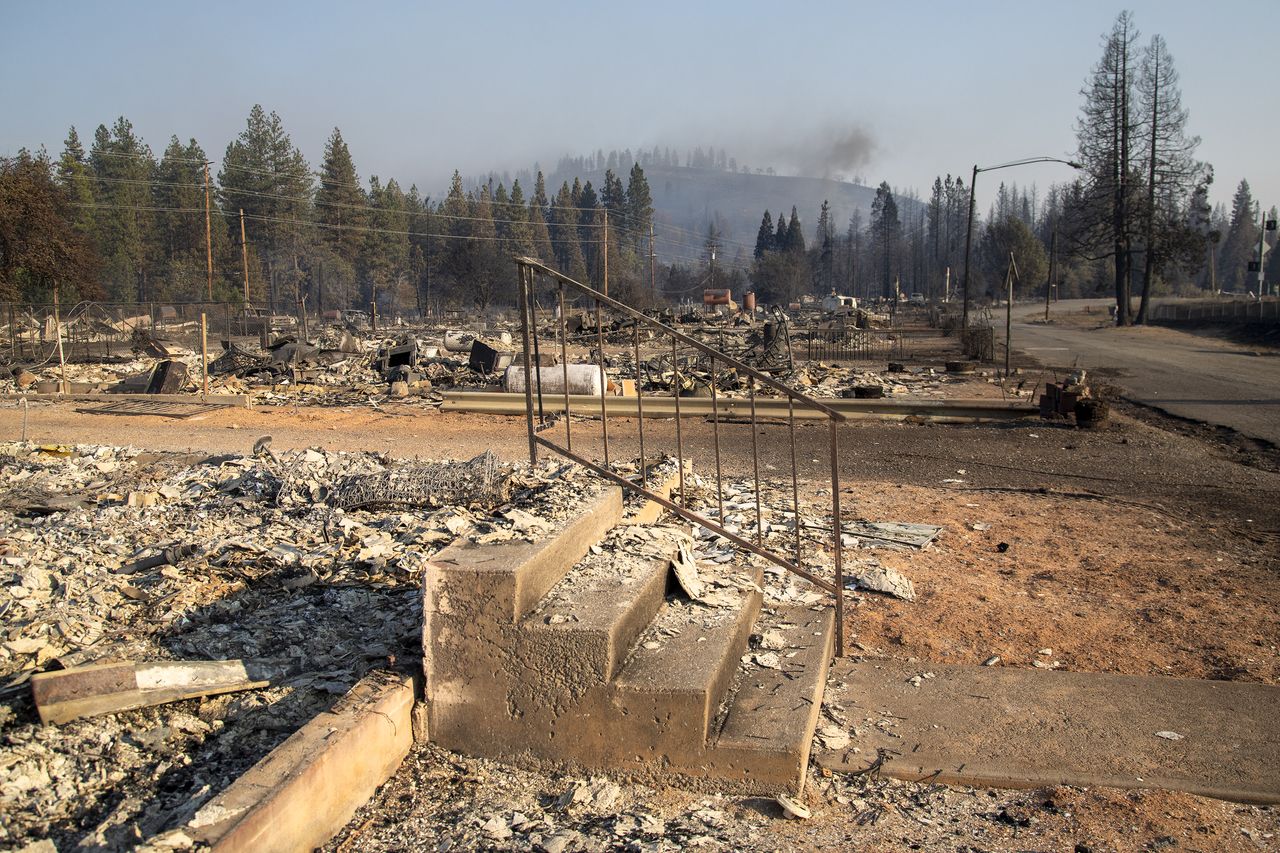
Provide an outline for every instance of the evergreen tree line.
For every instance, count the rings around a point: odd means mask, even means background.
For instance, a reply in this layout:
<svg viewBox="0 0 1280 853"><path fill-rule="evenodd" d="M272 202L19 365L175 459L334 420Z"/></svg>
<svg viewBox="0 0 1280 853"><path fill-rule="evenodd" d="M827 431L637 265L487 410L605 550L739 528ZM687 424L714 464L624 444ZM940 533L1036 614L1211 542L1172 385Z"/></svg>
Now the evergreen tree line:
<svg viewBox="0 0 1280 853"><path fill-rule="evenodd" d="M575 156L567 155L560 158L553 176L558 177L612 170L619 173L628 173L634 164L638 164L643 168L688 168L743 173L751 173L753 169L744 163L740 164L736 157L730 156L723 147L708 146L704 148L700 146L681 152L670 147L656 146L649 148L641 148L634 152L629 147L621 151L614 149L606 153L602 148L591 154ZM775 174L775 170L771 167L754 169L757 174Z"/></svg>
<svg viewBox="0 0 1280 853"><path fill-rule="evenodd" d="M215 175L205 151L193 138L184 144L175 135L158 159L125 118L98 128L87 152L73 126L56 161L43 151L0 160L0 298L47 302L57 284L64 300L151 301L241 301L247 286L249 302L291 311L302 299L310 310L367 306L376 299L380 311L421 311L446 305L482 309L515 301L515 255L537 256L580 280L602 286L606 242L611 293L641 301L648 298L649 233L653 219L652 197L641 165L632 162L624 179L609 168L600 189L574 179L551 197L539 171L530 194L517 178L509 187L490 178L466 192L456 171L447 195L438 202L390 178L360 178L348 146L336 127L327 141L319 169L314 172L275 114L255 105L241 134L228 145Z"/></svg>
<svg viewBox="0 0 1280 853"><path fill-rule="evenodd" d="M1052 185L1042 200L1036 190L1001 183L986 216L975 220L970 274L972 294L978 299L1003 296L1011 253L1017 264L1015 299L1046 294L1051 267L1060 297L1115 294L1118 323L1144 322L1150 296L1161 293L1257 292L1257 272L1248 268L1257 258L1260 235L1268 247L1275 245L1277 231L1261 231L1261 213L1245 179L1239 182L1229 210L1207 202L1214 169L1193 157L1200 139L1189 135L1172 56L1158 34L1139 50L1132 15L1123 12L1103 42L1103 54L1082 89L1085 104L1077 127L1079 171L1073 181ZM961 178L936 177L927 200L901 205L886 182L878 186L866 224L856 211L843 233L837 233L824 202L812 245L806 249L794 207L788 219L765 212L757 236L752 280L764 301L791 301L806 293L825 294L834 290L867 299L919 292L931 298L961 294L970 190ZM1280 253L1271 252L1264 266L1266 286L1280 285ZM1277 219L1274 206L1265 218Z"/></svg>

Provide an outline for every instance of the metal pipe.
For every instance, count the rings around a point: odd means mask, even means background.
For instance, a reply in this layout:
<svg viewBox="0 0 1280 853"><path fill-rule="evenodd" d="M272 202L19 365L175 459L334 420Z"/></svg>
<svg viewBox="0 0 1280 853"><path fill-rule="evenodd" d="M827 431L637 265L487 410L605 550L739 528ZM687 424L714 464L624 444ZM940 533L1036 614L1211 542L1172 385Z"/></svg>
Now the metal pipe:
<svg viewBox="0 0 1280 853"><path fill-rule="evenodd" d="M798 469L796 455L795 428L795 421L792 401L788 399L788 421L790 441L791 468L793 492L793 516L795 534L796 560L797 565L802 562L800 523L800 514L798 500Z"/></svg>
<svg viewBox="0 0 1280 853"><path fill-rule="evenodd" d="M970 265L973 222L975 211L976 198L975 185L979 167L975 164L973 168L970 186L970 199L967 223L964 264L963 288L962 335L967 331L969 326L970 298Z"/></svg>
<svg viewBox="0 0 1280 853"><path fill-rule="evenodd" d="M522 345L526 368L531 364L531 353L529 327L528 298L526 277L532 277L532 272L521 267L518 286L520 297ZM526 418L529 444L530 464L535 466L537 462L537 445L535 441L535 431L533 419L532 382L525 381Z"/></svg>
<svg viewBox="0 0 1280 853"><path fill-rule="evenodd" d="M637 400L640 462L641 485L647 485L647 467L645 449L644 430L643 395L640 372L640 347L639 324L635 324L633 328L634 336L634 348L636 395Z"/></svg>
<svg viewBox="0 0 1280 853"><path fill-rule="evenodd" d="M567 325L565 319L564 285L557 282L559 320L557 330L560 342L563 383L563 389L565 401L565 419L566 445L568 449L572 450L571 431L571 421L569 401L569 383L567 345ZM541 371L541 364L537 370Z"/></svg>
<svg viewBox="0 0 1280 853"><path fill-rule="evenodd" d="M836 657L843 657L845 653L844 638L844 578L842 558L842 519L840 501L838 425L832 421L829 425L830 435L832 506L833 549L835 576Z"/></svg>
<svg viewBox="0 0 1280 853"><path fill-rule="evenodd" d="M528 274L529 284L529 294L528 298L530 321L532 328L534 361L539 364L541 363L538 326L536 318L536 294L534 290L534 273L531 269ZM546 419L543 401L542 382L540 369L537 374L538 423L539 427L545 426ZM532 375L528 362L526 362L527 376ZM569 414L567 407L564 417L568 418ZM526 385L532 384L526 380Z"/></svg>
<svg viewBox="0 0 1280 853"><path fill-rule="evenodd" d="M763 519L761 505L761 484L759 472L759 459L756 414L756 404L754 384L754 377L749 377L749 392L751 412L751 430L753 473L755 486L756 534L757 545L762 545L763 534L762 536Z"/></svg>
<svg viewBox="0 0 1280 853"><path fill-rule="evenodd" d="M608 425L608 420L606 408L606 399L608 395L608 388L604 362L605 362L604 339L602 324L602 312L600 303L597 299L595 306L595 316L597 331L599 366L601 385L600 412L605 466L608 467L610 462Z"/></svg>
<svg viewBox="0 0 1280 853"><path fill-rule="evenodd" d="M719 424L715 367L715 361L713 357L710 362L711 391L712 407L713 437L716 477L718 517L723 524L724 515L721 460L719 434Z"/></svg>
<svg viewBox="0 0 1280 853"><path fill-rule="evenodd" d="M680 408L680 398L678 352L677 348L678 342L677 338L672 337L672 356L673 378L672 385L674 396L675 415L677 446L678 478L680 494L680 500L683 505L686 501L684 478L683 449Z"/></svg>

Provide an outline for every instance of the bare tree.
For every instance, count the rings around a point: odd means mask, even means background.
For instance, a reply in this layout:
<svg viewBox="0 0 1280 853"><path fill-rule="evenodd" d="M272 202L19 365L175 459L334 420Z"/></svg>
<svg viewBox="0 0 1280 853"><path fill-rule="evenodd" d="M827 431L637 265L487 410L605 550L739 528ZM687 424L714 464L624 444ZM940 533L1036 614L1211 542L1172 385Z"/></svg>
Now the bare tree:
<svg viewBox="0 0 1280 853"><path fill-rule="evenodd" d="M1137 85L1144 134L1148 143L1146 153L1146 197L1143 212L1144 265L1140 306L1135 322L1145 322L1149 302L1152 279L1172 253L1172 247L1188 242L1178 238L1189 226L1183 214L1200 165L1192 158L1200 139L1186 135L1187 110L1182 106L1177 72L1162 36L1154 35L1144 53Z"/></svg>
<svg viewBox="0 0 1280 853"><path fill-rule="evenodd" d="M1103 43L1103 56L1095 66L1082 92L1086 100L1077 127L1079 159L1085 168L1083 220L1072 231L1078 242L1074 250L1090 259L1112 258L1117 305L1116 324L1131 324L1130 289L1131 250L1133 223L1132 210L1131 137L1134 127L1131 106L1134 83L1133 53L1138 34L1130 12L1121 12Z"/></svg>

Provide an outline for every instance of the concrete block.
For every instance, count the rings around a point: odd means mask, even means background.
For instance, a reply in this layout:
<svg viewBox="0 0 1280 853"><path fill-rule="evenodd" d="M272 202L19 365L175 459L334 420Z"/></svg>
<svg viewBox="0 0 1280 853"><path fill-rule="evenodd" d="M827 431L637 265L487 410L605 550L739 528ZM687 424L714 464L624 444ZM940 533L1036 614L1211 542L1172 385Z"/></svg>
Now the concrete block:
<svg viewBox="0 0 1280 853"><path fill-rule="evenodd" d="M328 711L317 716L197 812L184 831L197 842L227 853L273 853L277 851L308 851L320 846L349 821L354 812L396 771L413 745L414 678L408 675L382 671L367 675Z"/></svg>

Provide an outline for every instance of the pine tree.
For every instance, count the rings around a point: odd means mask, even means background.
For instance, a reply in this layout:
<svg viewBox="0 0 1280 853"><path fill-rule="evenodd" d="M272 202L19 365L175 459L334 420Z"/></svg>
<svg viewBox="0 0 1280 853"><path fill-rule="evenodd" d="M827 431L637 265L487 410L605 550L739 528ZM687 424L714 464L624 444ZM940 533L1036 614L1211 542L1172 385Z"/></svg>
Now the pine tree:
<svg viewBox="0 0 1280 853"><path fill-rule="evenodd" d="M501 256L496 239L497 235L489 186L485 183L472 194L469 205L470 231L474 261L468 288L473 304L483 314L493 302L504 297L504 285L509 277L504 273L511 268Z"/></svg>
<svg viewBox="0 0 1280 853"><path fill-rule="evenodd" d="M92 241L95 232L94 185L92 173L89 167L84 150L74 125L69 130L57 167L57 179L73 208L73 228L87 241Z"/></svg>
<svg viewBox="0 0 1280 853"><path fill-rule="evenodd" d="M156 208L155 223L159 240L160 256L156 259L159 278L157 296L194 300L206 298L208 285L205 238L205 219L203 215L192 215L192 211L204 211L205 195L203 188L205 153L193 139L184 147L175 135L169 142L156 169L156 180L153 191L153 201Z"/></svg>
<svg viewBox="0 0 1280 853"><path fill-rule="evenodd" d="M1137 85L1143 122L1142 134L1146 139L1147 180L1145 204L1143 210L1144 266L1140 305L1136 322L1145 323L1153 279L1177 253L1177 249L1193 245L1195 241L1188 232L1183 210L1193 187L1196 170L1193 154L1200 140L1186 135L1187 112L1182 106L1177 74L1163 38L1155 34L1146 48Z"/></svg>
<svg viewBox="0 0 1280 853"><path fill-rule="evenodd" d="M829 202L825 199L821 206L816 241L819 249L817 273L819 292L824 293L835 290L833 279L834 255L834 239L831 220Z"/></svg>
<svg viewBox="0 0 1280 853"><path fill-rule="evenodd" d="M309 232L312 182L309 166L299 150L293 144L278 115L273 112L268 115L259 104L251 109L244 131L228 145L218 178L223 209L230 227L238 229L238 212L243 209L249 246L262 266L258 278L265 286L255 283L254 288L274 306L277 299L277 273L292 286L278 288L283 294L300 286L300 261L303 250L303 234Z"/></svg>
<svg viewBox="0 0 1280 853"><path fill-rule="evenodd" d="M894 283L895 274L900 274L899 246L901 234L901 227L896 202L888 182L882 182L877 189L871 208L870 235L871 250L875 259L882 296L887 299L895 298Z"/></svg>
<svg viewBox="0 0 1280 853"><path fill-rule="evenodd" d="M564 182L551 209L550 226L550 237L560 270L574 280L586 283L587 273L579 236L576 205L569 184Z"/></svg>
<svg viewBox="0 0 1280 853"><path fill-rule="evenodd" d="M758 231L753 255L756 260L760 260L765 253L775 250L775 238L772 220L770 212L765 209Z"/></svg>
<svg viewBox="0 0 1280 853"><path fill-rule="evenodd" d="M793 206L787 232L787 240L786 251L803 255L806 250L805 241L802 230L796 207Z"/></svg>
<svg viewBox="0 0 1280 853"><path fill-rule="evenodd" d="M785 214L780 213L777 223L777 228L774 240L774 250L778 252L786 252L790 249L789 235L789 231Z"/></svg>
<svg viewBox="0 0 1280 853"><path fill-rule="evenodd" d="M1229 225L1218 256L1218 281L1223 292L1246 292L1252 288L1256 279L1256 273L1251 276L1248 271L1248 263L1256 259L1258 235L1256 206L1247 180L1242 179L1233 197Z"/></svg>
<svg viewBox="0 0 1280 853"><path fill-rule="evenodd" d="M370 201L363 190L350 151L339 130L336 126L326 143L320 170L319 186L316 192L316 218L323 226L318 233L320 239L334 255L352 265L356 263L365 243L366 234L363 230L368 220Z"/></svg>
<svg viewBox="0 0 1280 853"><path fill-rule="evenodd" d="M1082 219L1069 230L1077 240L1077 251L1095 257L1111 257L1117 308L1117 325L1131 324L1131 244L1135 233L1133 169L1131 152L1134 121L1132 108L1135 72L1135 45L1139 34L1128 11L1118 16L1110 34L1104 40L1103 56L1094 67L1084 90L1085 104L1077 128L1079 158L1085 169L1084 206L1076 212Z"/></svg>
<svg viewBox="0 0 1280 853"><path fill-rule="evenodd" d="M590 280L599 286L602 281L602 220L598 207L598 197L589 179L582 187L577 196L577 216L579 241Z"/></svg>
<svg viewBox="0 0 1280 853"><path fill-rule="evenodd" d="M110 298L117 301L146 301L154 297L151 261L155 254L150 238L155 234L151 184L154 177L155 164L151 151L134 133L130 122L121 116L109 131L103 124L97 128L88 160L95 180L94 197L99 206L96 218L96 244L103 263L103 275Z"/></svg>
<svg viewBox="0 0 1280 853"><path fill-rule="evenodd" d="M551 243L548 225L548 212L549 202L546 192L545 181L542 171L537 171L534 195L530 198L528 216L531 240L534 256L548 263L554 262L556 256Z"/></svg>
<svg viewBox="0 0 1280 853"><path fill-rule="evenodd" d="M626 221L638 253L642 238L647 240L653 221L654 211L649 183L641 166L637 163L630 169L626 195L627 216Z"/></svg>
<svg viewBox="0 0 1280 853"><path fill-rule="evenodd" d="M501 217L508 220L509 249L511 255L529 256L534 253L532 229L528 220L529 211L526 205L520 181L517 177L513 184L509 198Z"/></svg>
<svg viewBox="0 0 1280 853"><path fill-rule="evenodd" d="M466 283L471 273L473 257L470 243L469 204L463 189L460 174L456 169L451 180L450 188L439 210L440 225L447 237L444 244L442 270L447 277L455 295L462 296L466 294Z"/></svg>

